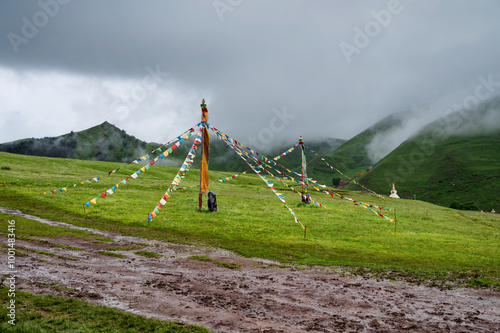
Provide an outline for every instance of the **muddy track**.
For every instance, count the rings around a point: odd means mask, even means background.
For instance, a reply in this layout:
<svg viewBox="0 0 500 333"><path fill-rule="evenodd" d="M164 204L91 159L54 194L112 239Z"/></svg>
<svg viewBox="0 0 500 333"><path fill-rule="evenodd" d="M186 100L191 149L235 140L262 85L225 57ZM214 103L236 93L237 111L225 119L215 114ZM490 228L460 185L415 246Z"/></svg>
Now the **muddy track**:
<svg viewBox="0 0 500 333"><path fill-rule="evenodd" d="M119 235L109 232L76 227L115 239L111 246L134 247L130 250L112 251L127 256L123 258L112 257L98 253L111 245L73 237L43 238L47 243L19 239L17 243L28 256L17 256L16 261L19 272L17 283L19 289L41 294L51 294L79 298L95 304L102 304L149 317L178 320L201 325L218 332L418 332L500 332L500 292L466 289L446 290L363 278L347 277L324 268L286 267L262 260L245 258L220 249L178 245ZM133 254L137 250L159 253L162 257L154 258ZM67 227L75 226L24 215L42 222ZM192 256L205 256L214 260L206 262L188 259ZM37 253L30 250L41 250L55 253L58 258ZM61 244L84 249L78 250L54 247L53 244ZM231 269L219 263L238 263L239 268ZM8 210L12 214L20 213Z"/></svg>

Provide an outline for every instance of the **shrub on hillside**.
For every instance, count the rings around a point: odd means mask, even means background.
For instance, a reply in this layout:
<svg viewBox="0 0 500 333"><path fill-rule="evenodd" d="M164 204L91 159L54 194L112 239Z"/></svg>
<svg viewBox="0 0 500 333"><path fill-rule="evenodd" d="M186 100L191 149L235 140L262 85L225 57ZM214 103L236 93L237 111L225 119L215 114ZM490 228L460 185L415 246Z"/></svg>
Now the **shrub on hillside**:
<svg viewBox="0 0 500 333"><path fill-rule="evenodd" d="M471 210L478 211L479 209L476 203L474 202L460 203L462 202L457 201L453 201L450 205L449 207L453 209L464 210Z"/></svg>

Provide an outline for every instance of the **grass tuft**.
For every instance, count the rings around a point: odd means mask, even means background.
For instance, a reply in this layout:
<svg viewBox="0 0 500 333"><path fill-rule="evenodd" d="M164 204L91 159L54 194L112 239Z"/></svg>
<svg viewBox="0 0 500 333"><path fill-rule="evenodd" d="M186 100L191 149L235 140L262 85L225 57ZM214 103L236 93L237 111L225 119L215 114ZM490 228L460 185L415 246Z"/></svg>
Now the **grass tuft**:
<svg viewBox="0 0 500 333"><path fill-rule="evenodd" d="M159 254L154 252L144 251L138 251L133 253L135 253L135 254L147 257L160 257L163 256Z"/></svg>
<svg viewBox="0 0 500 333"><path fill-rule="evenodd" d="M229 263L225 262L217 261L205 256L191 256L187 258L189 259L206 262L211 262L215 264L220 267L231 269L238 269L242 266L241 265L234 263Z"/></svg>
<svg viewBox="0 0 500 333"><path fill-rule="evenodd" d="M117 253L105 251L99 251L98 253L102 255L104 255L120 258L128 258L125 255Z"/></svg>

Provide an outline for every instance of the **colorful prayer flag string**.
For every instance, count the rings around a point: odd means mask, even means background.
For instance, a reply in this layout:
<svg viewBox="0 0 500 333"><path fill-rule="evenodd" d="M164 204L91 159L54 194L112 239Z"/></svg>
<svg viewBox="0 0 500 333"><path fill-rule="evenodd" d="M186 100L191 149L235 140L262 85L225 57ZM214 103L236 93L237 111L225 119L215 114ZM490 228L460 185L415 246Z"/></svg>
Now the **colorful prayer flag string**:
<svg viewBox="0 0 500 333"><path fill-rule="evenodd" d="M304 183L304 185L311 188L315 190L332 196L333 197L334 195L341 199L349 201L359 205L364 208L387 220L392 222L394 220L387 217L380 213L374 211L369 208L385 209L391 211L394 209L386 208L382 207L364 203L342 196L335 192L327 191L329 190L320 189L319 187L328 189L325 185L318 184L317 181L308 178L311 183L307 184ZM267 164L267 161L270 161L274 164L279 165L284 168L291 173L299 174L288 169L279 164L275 160L271 160L260 153L260 161ZM219 131L214 127L212 125L211 129L218 134L219 137L225 141L229 141L229 136ZM302 181L294 178L290 176L290 179L298 183L298 184L302 184ZM232 145L237 146L239 142L231 139ZM245 152L246 156L250 156L251 155ZM230 143L227 145L231 147ZM273 168L274 170L279 171L277 170Z"/></svg>
<svg viewBox="0 0 500 333"><path fill-rule="evenodd" d="M163 207L172 194L172 190L174 192L181 182L183 178L183 173L189 171L194 159L197 147L202 141L198 140L201 136L201 125L200 130L197 135L197 136L182 165L177 174L174 178L169 187L165 193L156 206L148 216L148 221L152 221Z"/></svg>
<svg viewBox="0 0 500 333"><path fill-rule="evenodd" d="M100 180L104 176L109 176L114 173L119 171L125 167L131 164L139 164L139 162L144 161L150 158L149 154L155 154L157 151L161 153L161 148L179 142L183 143L185 139L188 139L195 130L196 127L201 124L197 124L197 125L185 131L180 135L166 143L151 151L150 153L140 157L119 167L104 174L76 183L72 185L49 191L44 191L43 195L50 193L54 194L58 191L63 192L67 191L69 187L74 187L95 181L96 182ZM160 157L163 158L163 156Z"/></svg>
<svg viewBox="0 0 500 333"><path fill-rule="evenodd" d="M185 142L183 138L188 139L191 135L190 129L189 132L181 137L174 144L148 163L133 173L128 177L124 179L119 183L115 185L111 188L105 191L91 200L85 203L84 206L89 207L91 202L92 203L96 204L99 197L105 198L109 195L112 195L121 184L126 184L130 178L135 179L137 178L148 170L149 170L151 166L155 165L159 158L163 158L163 156L168 156L169 152L176 150L181 144ZM172 142L176 140L172 140Z"/></svg>
<svg viewBox="0 0 500 333"><path fill-rule="evenodd" d="M333 170L337 172L346 178L353 182L357 185L361 187L367 191L374 194L383 199L385 199L385 197L367 188L358 182L349 177L343 173L339 170L332 166L322 157L310 148L309 147L305 147L308 149L318 157L322 161L329 167Z"/></svg>
<svg viewBox="0 0 500 333"><path fill-rule="evenodd" d="M216 133L219 138L226 142L226 144L242 158L250 167L266 184L275 194L284 205L287 209L294 217L295 222L301 225L301 226L305 231L305 226L301 223L296 214L286 203L285 199L283 195L277 191L272 182L268 181L265 176L262 176L255 166L254 166L245 158L243 154L254 157L246 152L243 152L239 147L237 141L231 139L228 135L224 134L216 129L216 128L211 126L210 128Z"/></svg>

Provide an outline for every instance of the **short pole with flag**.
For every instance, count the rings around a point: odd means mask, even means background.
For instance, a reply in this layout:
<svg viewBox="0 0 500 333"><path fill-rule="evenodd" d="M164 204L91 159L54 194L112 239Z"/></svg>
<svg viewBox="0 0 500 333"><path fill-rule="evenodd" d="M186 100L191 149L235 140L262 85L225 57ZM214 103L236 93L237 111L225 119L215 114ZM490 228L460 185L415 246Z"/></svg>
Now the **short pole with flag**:
<svg viewBox="0 0 500 333"><path fill-rule="evenodd" d="M304 193L308 190L304 188L305 183L304 180L307 182L307 175L305 175L306 171L306 165L305 150L303 138L301 135L299 138L299 142L301 149L301 167L302 187L302 194L306 194Z"/></svg>

